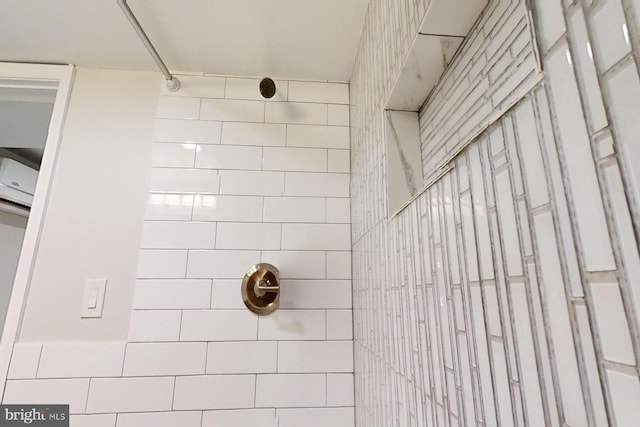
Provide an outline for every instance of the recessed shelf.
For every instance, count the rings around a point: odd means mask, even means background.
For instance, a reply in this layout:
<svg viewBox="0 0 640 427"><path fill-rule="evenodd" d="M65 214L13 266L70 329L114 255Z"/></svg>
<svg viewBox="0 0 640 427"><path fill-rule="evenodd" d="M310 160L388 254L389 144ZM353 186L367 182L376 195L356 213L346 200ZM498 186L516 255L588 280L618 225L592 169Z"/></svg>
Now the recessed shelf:
<svg viewBox="0 0 640 427"><path fill-rule="evenodd" d="M416 35L386 105L385 126L387 177L387 204L389 217L401 210L424 186L423 177L419 119L420 113L429 95L455 56L467 35L487 4L487 0L433 0L423 17L420 30Z"/></svg>

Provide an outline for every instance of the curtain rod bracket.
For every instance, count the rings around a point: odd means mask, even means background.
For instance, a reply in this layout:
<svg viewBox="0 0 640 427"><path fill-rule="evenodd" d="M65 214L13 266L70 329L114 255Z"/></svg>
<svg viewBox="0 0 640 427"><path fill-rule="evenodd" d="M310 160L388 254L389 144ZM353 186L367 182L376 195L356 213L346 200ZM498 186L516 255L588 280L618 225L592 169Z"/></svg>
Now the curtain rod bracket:
<svg viewBox="0 0 640 427"><path fill-rule="evenodd" d="M143 43L160 69L166 80L167 89L172 92L174 92L180 89L180 83L178 79L171 74L155 48L144 31L139 22L129 7L126 0L117 0L118 4Z"/></svg>

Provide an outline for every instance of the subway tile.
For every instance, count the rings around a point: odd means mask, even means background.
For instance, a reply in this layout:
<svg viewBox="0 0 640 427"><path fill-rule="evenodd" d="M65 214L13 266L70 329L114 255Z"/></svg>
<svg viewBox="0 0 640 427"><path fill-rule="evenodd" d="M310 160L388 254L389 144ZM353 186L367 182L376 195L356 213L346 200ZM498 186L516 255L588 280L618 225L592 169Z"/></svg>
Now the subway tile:
<svg viewBox="0 0 640 427"><path fill-rule="evenodd" d="M273 427L278 427L277 420L275 414L275 409L243 409L239 410L230 410L204 411L202 419L202 427L246 427L250 426Z"/></svg>
<svg viewBox="0 0 640 427"><path fill-rule="evenodd" d="M327 263L325 252L319 251L262 251L261 262L265 262L270 263L279 269L281 280L288 279L326 279L326 268ZM339 261L335 266L340 273L341 270ZM339 279L344 277L330 277ZM334 276L341 274L336 273Z"/></svg>
<svg viewBox="0 0 640 427"><path fill-rule="evenodd" d="M216 225L212 223L184 222L175 222L145 221L143 224L141 248L146 249L213 249L216 237Z"/></svg>
<svg viewBox="0 0 640 427"><path fill-rule="evenodd" d="M569 49L564 45L551 55L548 62L550 84L556 109L560 146L564 153L568 182L567 190L571 192L574 206L576 224L581 241L587 271L599 271L616 269L607 228L602 200L584 119L582 112L578 88L568 59Z"/></svg>
<svg viewBox="0 0 640 427"><path fill-rule="evenodd" d="M611 198L612 210L614 213L614 218L620 238L620 248L624 265L628 279L628 283L638 283L640 279L640 262L639 249L636 243L633 231L632 218L629 212L628 204L619 168L613 165L605 169L605 174L608 185L608 191ZM632 287L631 292L631 302L635 308L635 319L640 325L640 292L636 291Z"/></svg>
<svg viewBox="0 0 640 427"><path fill-rule="evenodd" d="M263 157L263 166L264 170L284 171L296 171L323 172L327 171L327 150L310 148L274 147L265 147Z"/></svg>
<svg viewBox="0 0 640 427"><path fill-rule="evenodd" d="M345 408L307 408L301 409L277 408L276 412L279 423L279 427L296 427L304 425L306 427L324 427L329 425L333 427L355 427L355 421L354 408L349 407Z"/></svg>
<svg viewBox="0 0 640 427"><path fill-rule="evenodd" d="M168 168L152 168L150 182L150 192L173 193L204 193L217 194L219 190L219 180L218 171L214 170L190 169Z"/></svg>
<svg viewBox="0 0 640 427"><path fill-rule="evenodd" d="M222 144L237 145L262 146L283 146L286 144L287 132L286 124L257 123L249 123L225 122L222 126Z"/></svg>
<svg viewBox="0 0 640 427"><path fill-rule="evenodd" d="M289 81L289 101L320 103L349 104L349 84L339 83L309 82L297 81Z"/></svg>
<svg viewBox="0 0 640 427"><path fill-rule="evenodd" d="M328 150L328 172L346 173L350 173L350 154L349 150Z"/></svg>
<svg viewBox="0 0 640 427"><path fill-rule="evenodd" d="M637 424L638 417L640 416L640 409L637 403L640 399L640 382L637 376L622 373L607 369L606 372L608 379L610 388L612 405L615 419L618 425L623 426Z"/></svg>
<svg viewBox="0 0 640 427"><path fill-rule="evenodd" d="M144 427L148 426L159 427L201 427L202 412L198 411L174 411L172 412L142 413L118 414L117 427Z"/></svg>
<svg viewBox="0 0 640 427"><path fill-rule="evenodd" d="M539 281L535 263L527 263L527 274L532 292L530 293L531 305L533 309L535 322L536 322L534 332L537 336L541 354L548 354L549 350L546 340L546 327L543 319L543 315L541 303L541 299L543 296L542 289L542 285ZM553 383L549 380L545 380L545 378L552 378L552 369L553 364L549 357L541 361L540 365L541 376L539 377L543 391L548 397L550 401L556 401L556 394ZM553 419L558 419L558 408L549 405L548 409Z"/></svg>
<svg viewBox="0 0 640 427"><path fill-rule="evenodd" d="M517 202L517 214L519 218L520 229L523 248L523 253L525 256L529 256L533 254L533 250L531 237L531 233L529 223L529 219L528 215L527 208L525 201L521 200Z"/></svg>
<svg viewBox="0 0 640 427"><path fill-rule="evenodd" d="M477 348L477 368L479 373L481 392L486 398L482 400L484 410L486 419L497 419L496 409L494 403L494 391L492 386L491 369L489 354L488 341L485 339L478 339L476 344ZM481 294L481 287L470 287L471 305L473 319L474 333L477 337L482 337L486 336L487 331L484 318L484 312Z"/></svg>
<svg viewBox="0 0 640 427"><path fill-rule="evenodd" d="M174 382L174 377L149 377L147 378L92 378L87 405L86 414L116 412L120 413L131 412L171 411L172 405Z"/></svg>
<svg viewBox="0 0 640 427"><path fill-rule="evenodd" d="M282 248L286 250L350 250L351 246L350 237L350 225L346 224L282 224Z"/></svg>
<svg viewBox="0 0 640 427"><path fill-rule="evenodd" d="M151 145L152 149L151 154L152 167L171 167L190 168L194 167L196 151L201 148L199 145L191 143L164 143L156 142Z"/></svg>
<svg viewBox="0 0 640 427"><path fill-rule="evenodd" d="M469 419L475 415L475 411L476 399L474 391L479 391L479 388L472 385L475 377L475 372L472 371L472 367L470 362L469 347L466 335L458 334L457 336L461 370L461 377L462 387L460 399Z"/></svg>
<svg viewBox="0 0 640 427"><path fill-rule="evenodd" d="M234 278L241 278L251 266L259 262L260 258L260 251L226 250L201 251L194 250L189 252L189 260L187 268L187 278L211 278L215 279Z"/></svg>
<svg viewBox="0 0 640 427"><path fill-rule="evenodd" d="M193 210L193 221L199 221L238 222L261 222L263 215L263 197L259 196L238 196L216 195L196 195Z"/></svg>
<svg viewBox="0 0 640 427"><path fill-rule="evenodd" d="M256 383L255 375L211 375L208 376L176 377L174 405L173 410L201 410L253 408Z"/></svg>
<svg viewBox="0 0 640 427"><path fill-rule="evenodd" d="M507 363L505 359L505 351L503 343L491 342L491 343L494 366L494 386L496 391L498 407L500 408L498 415L501 425L508 425L513 419L513 410L510 399L509 383L509 379L507 375Z"/></svg>
<svg viewBox="0 0 640 427"><path fill-rule="evenodd" d="M330 223L342 223L351 224L350 199L346 198L326 198L327 222Z"/></svg>
<svg viewBox="0 0 640 427"><path fill-rule="evenodd" d="M351 251L334 251L326 253L327 273L326 277L329 279L351 279Z"/></svg>
<svg viewBox="0 0 640 427"><path fill-rule="evenodd" d="M635 359L629 325L626 317L620 290L617 283L591 283L591 291L597 326L604 356L608 360L631 365L635 364Z"/></svg>
<svg viewBox="0 0 640 427"><path fill-rule="evenodd" d="M604 70L608 69L617 62L625 55L631 51L631 47L629 31L625 18L622 5L620 1L610 1L612 0L599 3L599 7L594 9L591 15L591 19L592 33L595 35L594 40L594 52L596 56L601 62L601 66Z"/></svg>
<svg viewBox="0 0 640 427"><path fill-rule="evenodd" d="M208 353L206 369L206 374L239 374L262 373L275 373L277 369L278 353L278 343L273 341L251 342L216 342L208 343Z"/></svg>
<svg viewBox="0 0 640 427"><path fill-rule="evenodd" d="M511 175L513 182L514 195L520 195L524 193L521 166L518 160L518 152L514 126L518 125L518 132L520 132L523 126L517 119L515 113L503 118L503 124L504 132L500 132L501 138L506 139L506 150L499 155L495 156L492 160L493 166L496 170L502 167L502 163L506 164L510 162ZM525 124L536 126L535 117L531 117L525 114ZM532 100L522 104L521 109L525 108L530 112L532 108L527 108L532 106ZM489 148L490 156L492 152ZM490 135L492 139L494 135Z"/></svg>
<svg viewBox="0 0 640 427"><path fill-rule="evenodd" d="M211 309L246 309L241 297L240 288L241 280L237 278L234 279L219 279L213 280L213 285L211 301Z"/></svg>
<svg viewBox="0 0 640 427"><path fill-rule="evenodd" d="M353 344L349 341L279 341L277 355L279 373L348 372L353 372Z"/></svg>
<svg viewBox="0 0 640 427"><path fill-rule="evenodd" d="M349 105L336 105L328 104L328 124L330 125L349 126L350 122L349 117Z"/></svg>
<svg viewBox="0 0 640 427"><path fill-rule="evenodd" d="M266 407L308 407L325 406L326 402L326 374L261 374L257 376L256 385L255 405L257 408Z"/></svg>
<svg viewBox="0 0 640 427"><path fill-rule="evenodd" d="M39 363L42 349L42 344L36 343L24 343L16 342L13 346L7 379L26 379L35 378Z"/></svg>
<svg viewBox="0 0 640 427"><path fill-rule="evenodd" d="M185 97L160 96L158 103L157 112L156 114L157 118L166 119L197 119L200 111L200 98Z"/></svg>
<svg viewBox="0 0 640 427"><path fill-rule="evenodd" d="M286 146L299 147L338 149L350 149L350 136L348 127L307 125L297 125L292 124L287 125Z"/></svg>
<svg viewBox="0 0 640 427"><path fill-rule="evenodd" d="M558 257L558 246L550 212L546 212L534 216L534 227L541 273L541 280L544 285L543 293L550 327L550 334L553 339L556 363L563 366L563 375L559 376L560 396L566 402L565 409L568 422L578 425L587 423L583 401L575 351L572 341L571 325L569 323L569 314L563 286L557 284L563 284L561 266Z"/></svg>
<svg viewBox="0 0 640 427"><path fill-rule="evenodd" d="M195 167L200 168L252 170L260 170L262 167L262 148L258 147L218 145L211 145L209 146L201 146L196 155Z"/></svg>
<svg viewBox="0 0 640 427"><path fill-rule="evenodd" d="M456 330L460 331L464 331L466 328L464 316L464 310L462 298L462 292L457 289L453 289L453 303L454 319L454 323Z"/></svg>
<svg viewBox="0 0 640 427"><path fill-rule="evenodd" d="M220 172L221 183L220 188L220 194L231 195L271 196L282 196L284 191L285 172L261 171L232 171L224 170Z"/></svg>
<svg viewBox="0 0 640 427"><path fill-rule="evenodd" d="M288 172L285 178L284 195L289 196L306 196L329 197L349 197L349 188L350 176L347 174L323 173Z"/></svg>
<svg viewBox="0 0 640 427"><path fill-rule="evenodd" d="M85 412L85 406L89 389L89 378L81 378L79 379L23 380L8 380L6 383L3 400L2 404L20 404L24 405L27 402L45 402L48 404L69 404L70 414L79 414Z"/></svg>
<svg viewBox="0 0 640 427"><path fill-rule="evenodd" d="M538 30L543 52L549 49L561 36L565 31L565 23L561 4L557 2L540 2L540 6L536 8L539 15L537 22L539 22L540 29Z"/></svg>
<svg viewBox="0 0 640 427"><path fill-rule="evenodd" d="M327 310L327 340L353 340L353 318L351 310Z"/></svg>
<svg viewBox="0 0 640 427"><path fill-rule="evenodd" d="M520 246L516 216L511 183L507 170L495 174L495 184L497 203L498 215L500 219L501 233L501 242L504 247L504 251L506 260L507 276L520 276L523 274L522 257Z"/></svg>
<svg viewBox="0 0 640 427"><path fill-rule="evenodd" d="M587 311L587 307L583 305L575 305L576 316L580 337L580 341L584 356L588 382L590 388L592 400L592 408L596 425L607 425L607 415L605 407L605 400L603 394L603 389L598 367L597 355L595 350L590 318Z"/></svg>
<svg viewBox="0 0 640 427"><path fill-rule="evenodd" d="M327 374L327 406L334 406L345 407L354 405L354 375L350 373L343 374Z"/></svg>
<svg viewBox="0 0 640 427"><path fill-rule="evenodd" d="M38 369L38 378L68 378L91 377L110 377L121 376L125 350L125 343L121 342L89 343L77 343L44 343Z"/></svg>
<svg viewBox="0 0 640 427"><path fill-rule="evenodd" d="M630 190L637 200L640 200L640 168L636 167L640 152L640 144L637 137L638 132L637 117L633 112L640 108L640 80L637 67L633 61L612 75L605 84L606 89L610 97L610 113L616 130L617 142L621 149L622 159L626 166Z"/></svg>
<svg viewBox="0 0 640 427"><path fill-rule="evenodd" d="M205 374L206 343L173 343L128 343L125 358L123 376L156 376Z"/></svg>
<svg viewBox="0 0 640 427"><path fill-rule="evenodd" d="M219 144L220 142L222 123L213 121L183 120L161 119L156 119L153 137L153 141L160 142L171 142L191 144Z"/></svg>
<svg viewBox="0 0 640 427"><path fill-rule="evenodd" d="M194 195L190 194L159 194L149 194L144 219L147 220L164 220L187 221L191 219L194 202Z"/></svg>
<svg viewBox="0 0 640 427"><path fill-rule="evenodd" d="M604 128L607 124L607 119L596 69L593 57L593 50L589 40L589 34L587 29L583 10L577 8L573 13L568 16L568 22L570 25L570 33L575 42L576 48L576 71L582 75L585 99L588 105L587 111L590 117L592 130L598 130Z"/></svg>
<svg viewBox="0 0 640 427"><path fill-rule="evenodd" d="M480 278L480 273L478 267L477 246L478 242L476 240L474 230L473 214L470 194L466 193L460 197L460 214L462 222L462 228L464 236L464 246L466 253L467 278L472 282L477 282Z"/></svg>
<svg viewBox="0 0 640 427"><path fill-rule="evenodd" d="M489 147L491 156L495 157L505 149L505 145L504 141L505 137L502 127L496 127L489 131L488 140L489 138ZM503 71L502 68L498 68L498 70Z"/></svg>
<svg viewBox="0 0 640 427"><path fill-rule="evenodd" d="M518 127L519 148L521 152L522 158L526 160L524 171L526 178L529 201L532 207L536 207L541 206L549 202L549 197L547 187L547 180L545 174L545 170L540 149L540 142L537 136L536 123L532 103L525 103L516 109L514 116Z"/></svg>
<svg viewBox="0 0 640 427"><path fill-rule="evenodd" d="M75 427L116 427L116 414L107 414L103 415L102 414L98 415L71 415L69 418L70 425L72 425Z"/></svg>
<svg viewBox="0 0 640 427"><path fill-rule="evenodd" d="M189 309L208 308L211 291L211 280L205 280L181 279L179 280L138 280L134 289L134 298L133 309Z"/></svg>
<svg viewBox="0 0 640 427"><path fill-rule="evenodd" d="M529 313L527 302L527 292L525 283L522 282L510 283L513 308L513 318L515 335L517 339L520 367L522 388L526 404L525 409L528 419L532 425L545 425L544 407L541 390L539 382L540 373L538 371Z"/></svg>
<svg viewBox="0 0 640 427"><path fill-rule="evenodd" d="M302 103L294 102L271 102L266 104L265 115L265 122L270 123L308 124L327 124L327 104Z"/></svg>
<svg viewBox="0 0 640 427"><path fill-rule="evenodd" d="M177 310L133 310L131 316L128 337L128 342L148 342L171 341L178 341L179 339L181 316L181 311Z"/></svg>
<svg viewBox="0 0 640 427"><path fill-rule="evenodd" d="M258 317L253 313L246 310L209 310L187 311L183 313L180 338L183 341L251 341L257 339L258 325Z"/></svg>
<svg viewBox="0 0 640 427"><path fill-rule="evenodd" d="M205 76L175 75L174 77L178 79L180 83L180 90L173 92L169 91L164 81L161 87L160 94L164 96L192 97L220 98L224 97L225 85L225 79L221 77Z"/></svg>
<svg viewBox="0 0 640 427"><path fill-rule="evenodd" d="M294 280L284 279L280 281L281 286L280 297L280 307L287 309L340 309L351 308L351 283L347 280ZM341 316L337 315L336 320Z"/></svg>
<svg viewBox="0 0 640 427"><path fill-rule="evenodd" d="M236 223L227 222L218 224L218 228L215 245L217 249L263 249L267 250L272 249L280 249L281 245L281 236L282 232L280 224L256 223Z"/></svg>
<svg viewBox="0 0 640 427"><path fill-rule="evenodd" d="M264 200L264 222L292 222L321 223L325 222L326 215L326 206L325 199L321 198L301 197L266 197Z"/></svg>
<svg viewBox="0 0 640 427"><path fill-rule="evenodd" d="M488 223L488 219L485 194L479 149L473 145L469 150L469 162L471 189L474 211L469 213L473 218L473 223L475 230L475 243L470 244L476 246L476 254L478 258L478 268L481 279L494 279L494 274L491 244Z"/></svg>
<svg viewBox="0 0 640 427"><path fill-rule="evenodd" d="M602 138L598 143L598 154L601 159L607 157L611 156L615 154L615 148L613 139L611 135L608 134Z"/></svg>
<svg viewBox="0 0 640 427"><path fill-rule="evenodd" d="M326 336L325 324L326 320L325 310L294 310L280 309L268 316L262 316L258 318L258 340L324 340Z"/></svg>
<svg viewBox="0 0 640 427"><path fill-rule="evenodd" d="M265 114L265 103L261 101L239 100L219 99L203 99L199 118L202 120L209 120L239 122L264 122Z"/></svg>
<svg viewBox="0 0 640 427"><path fill-rule="evenodd" d="M228 77L226 80L226 84L225 97L228 99L240 99L257 100L269 102L278 101L286 101L288 97L288 88L289 82L281 80L274 80L276 87L276 93L271 99L265 99L261 94L259 88L261 79L245 78L232 78Z"/></svg>

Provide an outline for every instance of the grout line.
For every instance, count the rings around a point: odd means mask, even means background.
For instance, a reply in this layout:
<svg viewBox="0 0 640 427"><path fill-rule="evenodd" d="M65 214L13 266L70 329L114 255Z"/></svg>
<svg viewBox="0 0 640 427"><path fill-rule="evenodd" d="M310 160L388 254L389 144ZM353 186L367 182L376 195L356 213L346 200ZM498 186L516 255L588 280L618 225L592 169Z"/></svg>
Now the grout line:
<svg viewBox="0 0 640 427"><path fill-rule="evenodd" d="M326 407L328 404L328 375L326 372L324 376L325 378L325 399L324 406Z"/></svg>
<svg viewBox="0 0 640 427"><path fill-rule="evenodd" d="M215 279L210 279L211 281L210 295L209 302L209 309L214 309L214 285Z"/></svg>
<svg viewBox="0 0 640 427"><path fill-rule="evenodd" d="M124 377L124 373L126 358L127 351L129 344L129 342L125 341L122 362L121 372L121 376Z"/></svg>
<svg viewBox="0 0 640 427"><path fill-rule="evenodd" d="M257 382L258 374L254 374L254 398L253 407L256 408L257 396Z"/></svg>
<svg viewBox="0 0 640 427"><path fill-rule="evenodd" d="M192 409L168 410L153 410L122 412L93 412L89 414L83 413L71 413L71 417L85 416L115 415L117 419L119 415L152 414L171 414L175 413L180 414L199 412L237 411L254 409L265 410L271 410L290 409L294 410L317 409L323 409L328 408L325 406L307 406L302 407L298 406L259 407L249 408L217 409L194 410ZM334 409L341 408L353 408L353 405L339 405L328 407Z"/></svg>
<svg viewBox="0 0 640 427"><path fill-rule="evenodd" d="M89 382L87 388L87 393L85 401L84 409L84 413L86 414L88 406L90 391L91 390L92 378L89 378Z"/></svg>
<svg viewBox="0 0 640 427"><path fill-rule="evenodd" d="M38 377L40 366L42 360L42 356L44 348L44 344L40 344L40 348L36 370L34 379Z"/></svg>
<svg viewBox="0 0 640 427"><path fill-rule="evenodd" d="M175 400L176 390L177 376L173 376L173 387L172 400L171 409L174 410L175 408Z"/></svg>
<svg viewBox="0 0 640 427"><path fill-rule="evenodd" d="M207 370L208 364L209 343L210 342L204 342L205 344L205 356L204 373L203 375L207 375L208 374Z"/></svg>
<svg viewBox="0 0 640 427"><path fill-rule="evenodd" d="M179 329L178 342L182 342L181 336L182 332L182 327L184 311L186 310L180 310L180 318Z"/></svg>

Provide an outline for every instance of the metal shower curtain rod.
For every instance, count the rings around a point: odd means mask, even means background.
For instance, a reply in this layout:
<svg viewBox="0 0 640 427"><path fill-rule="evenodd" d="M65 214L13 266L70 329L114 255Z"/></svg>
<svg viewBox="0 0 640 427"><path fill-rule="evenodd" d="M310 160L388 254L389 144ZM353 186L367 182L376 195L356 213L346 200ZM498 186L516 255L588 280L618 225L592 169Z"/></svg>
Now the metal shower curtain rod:
<svg viewBox="0 0 640 427"><path fill-rule="evenodd" d="M177 91L180 87L180 83L178 79L171 74L155 48L151 42L135 16L129 7L126 0L117 0L117 2L120 7L143 43L159 67L166 80L167 88L172 92Z"/></svg>

